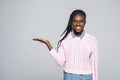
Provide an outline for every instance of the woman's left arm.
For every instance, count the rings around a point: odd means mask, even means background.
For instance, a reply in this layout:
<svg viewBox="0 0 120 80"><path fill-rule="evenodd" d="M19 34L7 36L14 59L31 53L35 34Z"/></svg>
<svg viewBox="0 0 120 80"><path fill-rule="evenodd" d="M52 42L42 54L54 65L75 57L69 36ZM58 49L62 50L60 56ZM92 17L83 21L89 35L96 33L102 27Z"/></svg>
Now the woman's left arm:
<svg viewBox="0 0 120 80"><path fill-rule="evenodd" d="M93 51L91 57L92 70L93 76L93 80L98 80L98 43L96 38L95 38L93 46Z"/></svg>

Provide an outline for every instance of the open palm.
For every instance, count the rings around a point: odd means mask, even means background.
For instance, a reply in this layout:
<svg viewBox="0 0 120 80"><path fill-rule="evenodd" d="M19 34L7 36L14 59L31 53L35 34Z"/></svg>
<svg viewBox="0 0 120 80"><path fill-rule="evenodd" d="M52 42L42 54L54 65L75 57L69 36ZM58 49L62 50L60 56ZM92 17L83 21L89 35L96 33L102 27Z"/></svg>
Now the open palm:
<svg viewBox="0 0 120 80"><path fill-rule="evenodd" d="M45 39L37 38L33 38L33 40L42 42L43 43L48 43L49 41Z"/></svg>

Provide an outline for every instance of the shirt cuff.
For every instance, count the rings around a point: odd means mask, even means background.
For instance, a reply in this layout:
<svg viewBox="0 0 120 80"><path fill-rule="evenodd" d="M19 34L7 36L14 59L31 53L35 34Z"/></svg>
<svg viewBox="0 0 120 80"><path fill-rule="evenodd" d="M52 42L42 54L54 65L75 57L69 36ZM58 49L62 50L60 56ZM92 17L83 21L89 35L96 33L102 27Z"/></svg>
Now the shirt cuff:
<svg viewBox="0 0 120 80"><path fill-rule="evenodd" d="M53 47L50 51L49 49L49 53L52 54L56 51L55 50Z"/></svg>

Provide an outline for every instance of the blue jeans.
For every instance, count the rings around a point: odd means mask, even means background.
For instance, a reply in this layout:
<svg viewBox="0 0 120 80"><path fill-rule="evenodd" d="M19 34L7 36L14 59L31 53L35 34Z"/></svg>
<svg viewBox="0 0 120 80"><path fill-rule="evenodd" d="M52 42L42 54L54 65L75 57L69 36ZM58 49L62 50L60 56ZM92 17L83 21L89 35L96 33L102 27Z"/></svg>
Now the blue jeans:
<svg viewBox="0 0 120 80"><path fill-rule="evenodd" d="M92 74L76 74L68 73L64 71L64 80L92 80Z"/></svg>

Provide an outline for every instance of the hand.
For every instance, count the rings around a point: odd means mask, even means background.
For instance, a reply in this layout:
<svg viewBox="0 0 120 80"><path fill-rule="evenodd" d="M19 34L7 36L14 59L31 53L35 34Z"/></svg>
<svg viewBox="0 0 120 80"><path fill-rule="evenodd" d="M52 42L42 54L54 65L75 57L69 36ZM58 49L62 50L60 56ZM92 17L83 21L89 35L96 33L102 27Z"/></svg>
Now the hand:
<svg viewBox="0 0 120 80"><path fill-rule="evenodd" d="M34 41L39 41L46 44L50 42L49 41L45 39L37 38L33 38Z"/></svg>
<svg viewBox="0 0 120 80"><path fill-rule="evenodd" d="M33 38L34 41L39 41L46 44L49 50L51 50L53 48L49 41L45 39L37 38Z"/></svg>

